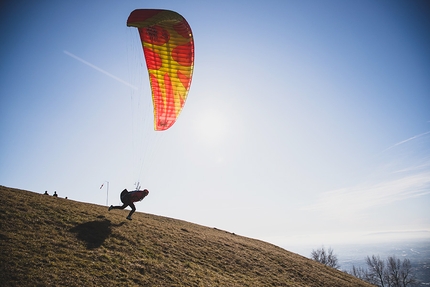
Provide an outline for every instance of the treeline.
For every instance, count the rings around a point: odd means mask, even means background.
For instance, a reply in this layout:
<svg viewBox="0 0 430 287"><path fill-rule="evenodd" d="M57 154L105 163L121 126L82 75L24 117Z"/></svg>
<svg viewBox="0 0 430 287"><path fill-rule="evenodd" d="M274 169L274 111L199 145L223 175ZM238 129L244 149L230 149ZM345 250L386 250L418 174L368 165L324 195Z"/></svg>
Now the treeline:
<svg viewBox="0 0 430 287"><path fill-rule="evenodd" d="M415 277L410 260L405 258L402 261L394 256L389 256L385 261L378 256L373 255L365 257L367 268L353 266L352 270L348 271L343 271L371 284L381 287L405 287L416 286L419 282ZM338 269L340 268L337 256L331 248L327 250L323 247L316 250L312 250L311 255L311 259L312 259L328 266Z"/></svg>

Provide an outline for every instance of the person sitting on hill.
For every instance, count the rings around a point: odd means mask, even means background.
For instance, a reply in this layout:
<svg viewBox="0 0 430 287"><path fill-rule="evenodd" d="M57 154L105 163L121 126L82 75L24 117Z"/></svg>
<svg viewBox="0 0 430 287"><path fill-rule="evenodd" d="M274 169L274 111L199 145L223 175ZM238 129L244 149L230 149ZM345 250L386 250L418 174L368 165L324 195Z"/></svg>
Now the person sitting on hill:
<svg viewBox="0 0 430 287"><path fill-rule="evenodd" d="M44 195L49 195L47 191L45 191Z"/></svg>
<svg viewBox="0 0 430 287"><path fill-rule="evenodd" d="M53 196L56 197L58 197L58 195L55 190Z"/></svg>
<svg viewBox="0 0 430 287"><path fill-rule="evenodd" d="M135 211L136 209L134 203L135 202L143 200L149 193L150 192L146 189L142 190L137 190L130 192L129 193L127 189L125 189L121 192L120 196L121 202L124 204L121 206L115 206L111 205L108 209L108 211L112 210L113 209L123 209L130 205L131 209L131 210L129 214L125 219L132 220L131 216Z"/></svg>

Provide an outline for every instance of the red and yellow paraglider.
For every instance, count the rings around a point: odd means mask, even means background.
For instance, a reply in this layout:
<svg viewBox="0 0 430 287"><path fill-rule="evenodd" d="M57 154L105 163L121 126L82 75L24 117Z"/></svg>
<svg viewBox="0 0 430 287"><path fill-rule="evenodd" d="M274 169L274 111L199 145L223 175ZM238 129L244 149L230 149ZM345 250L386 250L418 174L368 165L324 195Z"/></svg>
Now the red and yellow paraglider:
<svg viewBox="0 0 430 287"><path fill-rule="evenodd" d="M146 9L133 10L127 21L127 26L138 28L148 70L152 93L152 98L154 109L154 130L159 131L166 130L174 124L182 109L186 101L191 82L194 64L194 44L192 32L190 27L186 20L179 14L168 10Z"/></svg>

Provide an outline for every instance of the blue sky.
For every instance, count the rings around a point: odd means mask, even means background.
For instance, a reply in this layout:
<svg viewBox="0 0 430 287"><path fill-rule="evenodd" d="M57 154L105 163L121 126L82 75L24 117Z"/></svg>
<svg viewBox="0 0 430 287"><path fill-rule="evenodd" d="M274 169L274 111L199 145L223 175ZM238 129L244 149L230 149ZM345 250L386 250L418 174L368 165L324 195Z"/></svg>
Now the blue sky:
<svg viewBox="0 0 430 287"><path fill-rule="evenodd" d="M151 191L149 197L137 205L138 211L176 218L271 242L286 248L295 244L325 244L387 240L399 237L430 237L430 10L427 1L159 1L75 1L71 2L37 1L11 1L1 6L0 129L0 184L42 193L46 190L74 200L105 205L107 197L107 184L100 190L101 183L109 182L108 204L119 204L119 193L123 188L133 189L136 181ZM159 8L177 11L185 17L192 28L195 42L195 71L187 103L176 124L166 132L154 132L152 126L152 109L149 82L137 29L126 27L126 20L131 11L138 8Z"/></svg>

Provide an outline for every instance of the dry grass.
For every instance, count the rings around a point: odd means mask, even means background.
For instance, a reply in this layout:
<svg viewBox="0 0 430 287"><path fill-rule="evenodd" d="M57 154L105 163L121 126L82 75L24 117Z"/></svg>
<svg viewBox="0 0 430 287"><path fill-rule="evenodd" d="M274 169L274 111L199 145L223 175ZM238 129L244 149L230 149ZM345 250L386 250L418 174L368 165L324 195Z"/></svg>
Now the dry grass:
<svg viewBox="0 0 430 287"><path fill-rule="evenodd" d="M108 212L106 207L69 200L0 186L0 286L371 286L351 276L265 242L244 237L214 228L210 228L178 220L142 213L135 213L133 221L126 221L125 217L128 211L114 211Z"/></svg>

